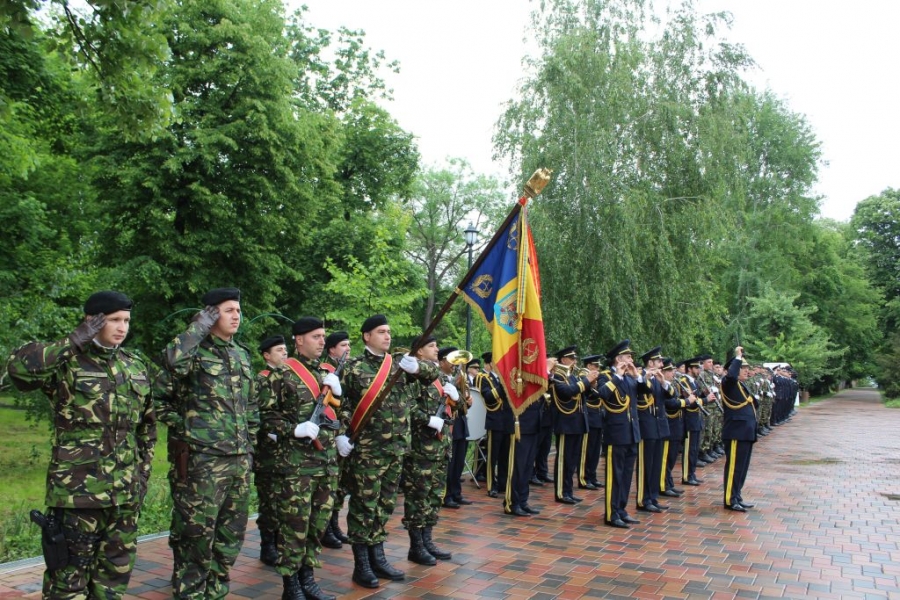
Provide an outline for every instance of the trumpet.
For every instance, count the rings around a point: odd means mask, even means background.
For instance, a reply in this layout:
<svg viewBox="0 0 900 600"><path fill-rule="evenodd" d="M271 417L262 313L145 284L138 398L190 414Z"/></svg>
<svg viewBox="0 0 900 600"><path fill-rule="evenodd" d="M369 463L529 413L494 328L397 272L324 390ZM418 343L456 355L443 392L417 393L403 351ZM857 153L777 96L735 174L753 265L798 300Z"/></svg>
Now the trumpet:
<svg viewBox="0 0 900 600"><path fill-rule="evenodd" d="M446 355L445 360L454 365L455 369L457 387L460 394L460 401L458 404L458 409L462 415L466 415L468 407L467 403L468 393L468 380L466 374L461 372L462 368L473 360L473 354L465 350L455 350Z"/></svg>
<svg viewBox="0 0 900 600"><path fill-rule="evenodd" d="M575 365L564 365L561 363L557 363L553 369L553 373L561 376L567 378L572 372Z"/></svg>

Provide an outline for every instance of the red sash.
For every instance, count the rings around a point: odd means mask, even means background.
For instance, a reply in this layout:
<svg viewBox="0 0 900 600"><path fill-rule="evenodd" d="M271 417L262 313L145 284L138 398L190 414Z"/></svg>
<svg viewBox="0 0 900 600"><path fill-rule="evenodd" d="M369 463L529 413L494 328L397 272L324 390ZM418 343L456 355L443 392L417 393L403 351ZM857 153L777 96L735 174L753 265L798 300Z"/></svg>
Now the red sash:
<svg viewBox="0 0 900 600"><path fill-rule="evenodd" d="M443 386L438 378L433 383L434 387L436 388L439 393L440 397L442 397L445 395ZM452 410L449 404L445 403L445 413L448 417L452 417Z"/></svg>
<svg viewBox="0 0 900 600"><path fill-rule="evenodd" d="M262 377L266 377L270 374L270 370L266 369L264 370L263 370L259 373Z"/></svg>
<svg viewBox="0 0 900 600"><path fill-rule="evenodd" d="M391 372L393 360L390 354L386 353L381 365L369 386L363 394L359 403L353 412L350 422L350 431L354 433L358 432L357 428L363 423L367 421L368 414L373 407L374 400L376 399L387 381Z"/></svg>
<svg viewBox="0 0 900 600"><path fill-rule="evenodd" d="M314 399L318 399L321 392L321 388L315 375L308 370L300 361L294 358L290 358L285 361L285 365L289 367L301 380L309 389L312 392ZM330 406L326 406L324 412L327 417L336 421L336 415Z"/></svg>
<svg viewBox="0 0 900 600"><path fill-rule="evenodd" d="M332 364L326 362L322 362L319 367L331 373L335 373L336 369Z"/></svg>

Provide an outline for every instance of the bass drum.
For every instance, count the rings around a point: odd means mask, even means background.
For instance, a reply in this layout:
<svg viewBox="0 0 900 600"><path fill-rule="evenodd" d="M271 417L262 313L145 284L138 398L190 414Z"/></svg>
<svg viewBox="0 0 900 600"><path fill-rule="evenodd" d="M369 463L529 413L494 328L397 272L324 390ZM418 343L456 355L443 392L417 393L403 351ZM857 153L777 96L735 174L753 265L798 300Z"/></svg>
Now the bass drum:
<svg viewBox="0 0 900 600"><path fill-rule="evenodd" d="M470 388L469 393L472 399L472 406L468 408L467 414L467 418L469 434L468 440L472 441L481 439L486 433L485 426L486 414L486 410L484 401L480 391Z"/></svg>

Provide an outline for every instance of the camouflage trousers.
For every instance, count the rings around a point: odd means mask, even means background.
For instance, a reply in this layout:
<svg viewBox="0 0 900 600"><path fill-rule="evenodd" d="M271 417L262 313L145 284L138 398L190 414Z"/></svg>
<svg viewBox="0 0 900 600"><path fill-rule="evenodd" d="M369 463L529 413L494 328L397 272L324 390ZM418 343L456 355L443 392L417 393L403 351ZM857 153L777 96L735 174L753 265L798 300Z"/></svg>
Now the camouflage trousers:
<svg viewBox="0 0 900 600"><path fill-rule="evenodd" d="M212 600L226 597L229 590L229 571L240 551L246 529L249 507L250 455L222 456L193 452L190 456L186 481L179 480L171 469L169 475L173 504L173 514L169 540L174 556L172 580L172 593L175 598Z"/></svg>
<svg viewBox="0 0 900 600"><path fill-rule="evenodd" d="M320 541L331 515L333 476L328 475L324 473L313 475L302 475L293 473L282 475L277 483L278 530L277 543L279 557L276 563L276 571L283 576L289 576L299 571L302 566L321 567L317 558L322 548Z"/></svg>
<svg viewBox="0 0 900 600"><path fill-rule="evenodd" d="M774 402L774 399L766 395L761 395L758 423L760 427L769 426L771 420L772 410Z"/></svg>
<svg viewBox="0 0 900 600"><path fill-rule="evenodd" d="M278 475L274 473L271 465L258 465L254 464L254 484L257 491L258 503L258 511L257 526L261 533L265 531L274 535L278 529L278 523L276 498L277 482Z"/></svg>
<svg viewBox="0 0 900 600"><path fill-rule="evenodd" d="M437 441L435 436L435 443L424 448L418 447L414 439L410 452L403 457L404 522L408 528L417 529L436 525L438 521L438 514L442 504L446 486L449 461L449 436L444 436L444 441Z"/></svg>
<svg viewBox="0 0 900 600"><path fill-rule="evenodd" d="M721 442L721 434L723 422L723 416L719 408L710 403L707 408L709 415L704 418L704 428L701 443L701 452L706 452L718 446Z"/></svg>
<svg viewBox="0 0 900 600"><path fill-rule="evenodd" d="M399 480L402 468L403 455L392 455L361 453L354 452L344 459L346 490L350 496L347 515L348 533L351 543L371 546L385 541L387 537L386 525L392 514L395 507Z"/></svg>
<svg viewBox="0 0 900 600"><path fill-rule="evenodd" d="M338 455L337 461L338 463L338 475L333 483L332 491L333 505L333 510L338 511L342 509L347 495L346 484L346 465L346 459Z"/></svg>
<svg viewBox="0 0 900 600"><path fill-rule="evenodd" d="M137 532L137 506L128 506L93 509L62 509L62 520L68 541L69 565L61 569L44 572L42 598L47 599L80 599L95 598L112 599L121 598L126 592L135 560Z"/></svg>

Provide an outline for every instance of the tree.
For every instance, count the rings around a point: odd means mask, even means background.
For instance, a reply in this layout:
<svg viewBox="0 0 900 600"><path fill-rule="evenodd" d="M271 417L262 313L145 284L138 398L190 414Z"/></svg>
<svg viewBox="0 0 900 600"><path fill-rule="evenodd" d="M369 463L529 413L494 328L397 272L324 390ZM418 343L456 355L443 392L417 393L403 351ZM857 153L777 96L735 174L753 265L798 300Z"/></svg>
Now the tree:
<svg viewBox="0 0 900 600"><path fill-rule="evenodd" d="M748 334L745 343L750 356L766 362L789 362L797 371L801 387L805 388L831 372L829 364L833 359L845 353L847 348L838 348L831 342L826 331L812 322L809 316L815 312L815 308L798 307L795 303L800 294L789 294L776 291L767 286L761 295L749 298L750 308Z"/></svg>
<svg viewBox="0 0 900 600"><path fill-rule="evenodd" d="M427 295L422 325L424 329L431 322L438 298L445 289L454 287L465 272L461 260L467 251L463 230L469 222L478 229L484 229L488 215L502 203L503 195L499 182L494 178L475 174L467 162L461 159L450 159L444 169L427 169L418 176L413 188L412 198L404 205L411 222L408 235L407 256L425 272ZM491 231L473 246L473 252L477 255L493 232Z"/></svg>

